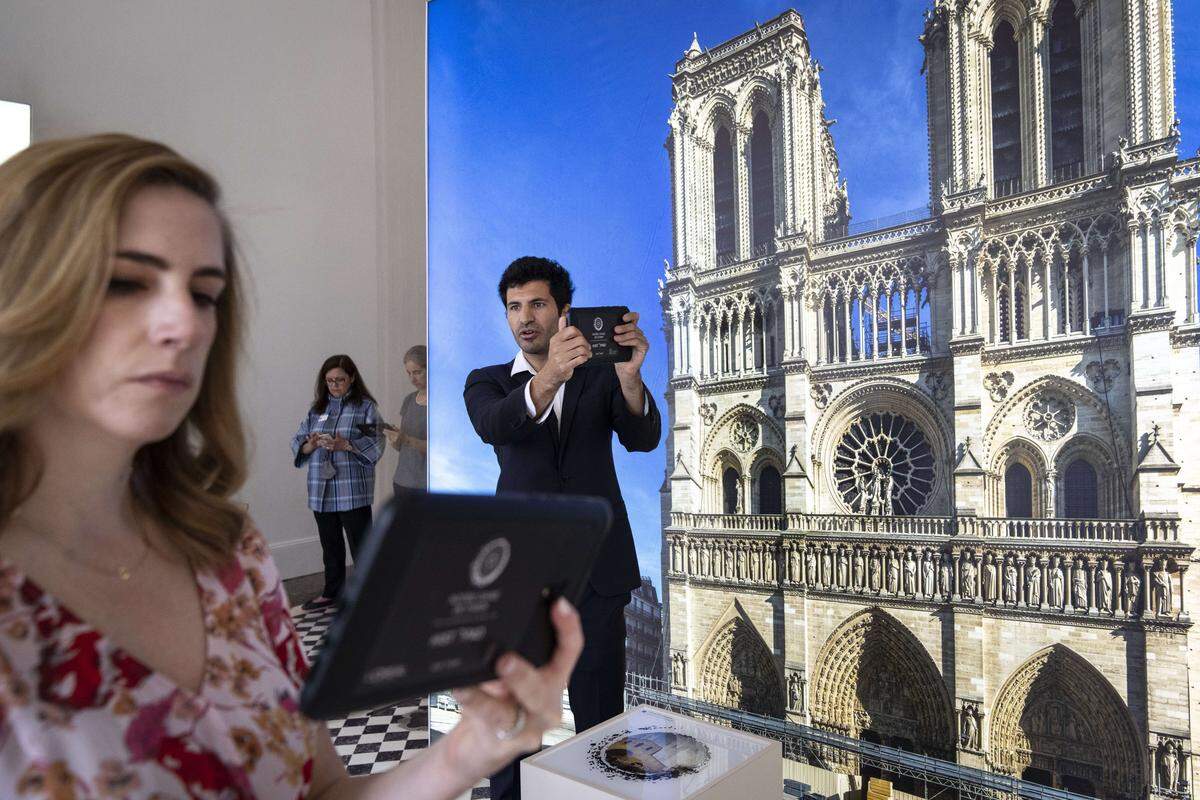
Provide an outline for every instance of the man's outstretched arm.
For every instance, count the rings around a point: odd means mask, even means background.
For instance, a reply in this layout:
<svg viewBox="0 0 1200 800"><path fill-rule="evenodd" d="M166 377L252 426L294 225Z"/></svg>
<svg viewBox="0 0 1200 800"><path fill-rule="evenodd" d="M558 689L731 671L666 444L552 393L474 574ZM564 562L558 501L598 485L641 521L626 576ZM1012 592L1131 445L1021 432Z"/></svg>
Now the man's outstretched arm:
<svg viewBox="0 0 1200 800"><path fill-rule="evenodd" d="M537 430L538 422L527 413L524 384L509 391L484 369L476 369L469 374L464 389L464 401L473 426L480 437L487 444L502 446L523 440Z"/></svg>

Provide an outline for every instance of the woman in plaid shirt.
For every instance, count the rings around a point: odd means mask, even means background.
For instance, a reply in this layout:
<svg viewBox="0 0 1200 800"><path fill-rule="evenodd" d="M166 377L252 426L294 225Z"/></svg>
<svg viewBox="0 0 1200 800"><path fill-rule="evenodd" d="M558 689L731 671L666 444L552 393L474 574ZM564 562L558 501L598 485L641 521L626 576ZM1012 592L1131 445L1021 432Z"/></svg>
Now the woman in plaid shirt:
<svg viewBox="0 0 1200 800"><path fill-rule="evenodd" d="M379 430L376 402L363 381L352 359L347 355L335 355L325 360L317 376L313 402L292 441L295 467L307 466L308 503L315 516L323 552L324 587L321 595L305 604L306 610L330 604L339 596L345 577L344 531L354 558L370 524L376 464L382 455L382 440Z"/></svg>

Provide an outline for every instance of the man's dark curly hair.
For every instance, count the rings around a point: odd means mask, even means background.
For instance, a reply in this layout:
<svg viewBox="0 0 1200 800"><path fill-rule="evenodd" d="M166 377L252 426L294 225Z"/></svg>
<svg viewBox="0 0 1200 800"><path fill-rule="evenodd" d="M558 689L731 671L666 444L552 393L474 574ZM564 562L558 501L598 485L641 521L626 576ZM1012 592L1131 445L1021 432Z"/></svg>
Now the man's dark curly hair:
<svg viewBox="0 0 1200 800"><path fill-rule="evenodd" d="M505 270L499 282L499 295L502 303L507 304L507 290L511 287L523 285L533 281L546 281L560 312L572 301L574 287L569 274L563 266L554 260L531 256L523 256L511 262Z"/></svg>

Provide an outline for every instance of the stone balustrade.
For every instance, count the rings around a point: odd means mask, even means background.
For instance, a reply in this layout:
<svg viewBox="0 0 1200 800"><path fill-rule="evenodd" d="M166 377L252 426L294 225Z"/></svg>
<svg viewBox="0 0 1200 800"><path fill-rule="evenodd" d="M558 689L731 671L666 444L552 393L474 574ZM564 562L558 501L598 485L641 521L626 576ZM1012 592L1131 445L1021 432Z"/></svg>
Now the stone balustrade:
<svg viewBox="0 0 1200 800"><path fill-rule="evenodd" d="M1045 539L1114 542L1136 542L1142 539L1142 527L1137 520L1034 518L1030 519L1012 518L964 517L957 518L956 535L993 538ZM1162 541L1177 541L1178 528L1177 521L1173 528L1174 537ZM1154 531L1165 534L1169 531L1162 531L1156 526Z"/></svg>
<svg viewBox="0 0 1200 800"><path fill-rule="evenodd" d="M706 514L683 512L670 512L670 529L742 532L776 532L791 531L812 534L888 534L898 536L984 538L1127 543L1152 542L1174 543L1179 541L1179 520L1174 517L1147 517L1137 520L1123 519L1012 518L963 516L878 516L851 514L815 514L795 512L777 515L757 514Z"/></svg>
<svg viewBox="0 0 1200 800"><path fill-rule="evenodd" d="M784 515L744 514L707 514L671 512L671 527L689 528L701 530L714 530L759 532L780 531L784 529L785 521Z"/></svg>
<svg viewBox="0 0 1200 800"><path fill-rule="evenodd" d="M1188 621L1182 590L1192 548L1178 543L1178 520L1009 520L969 517L876 517L853 515L722 515L673 513L666 534L669 552L668 579L749 589L788 590L859 596L872 602L907 604L952 604L1098 619L1146 618L1165 622Z"/></svg>

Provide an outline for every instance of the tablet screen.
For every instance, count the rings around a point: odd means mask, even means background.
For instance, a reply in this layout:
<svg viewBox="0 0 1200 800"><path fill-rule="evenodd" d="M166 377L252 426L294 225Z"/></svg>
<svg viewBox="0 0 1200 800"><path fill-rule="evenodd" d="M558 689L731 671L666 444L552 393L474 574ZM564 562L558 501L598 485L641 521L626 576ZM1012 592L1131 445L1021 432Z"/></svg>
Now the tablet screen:
<svg viewBox="0 0 1200 800"><path fill-rule="evenodd" d="M612 516L607 501L589 498L508 494L494 497L418 494L391 501L374 526L347 587L345 601L302 694L302 710L311 716L325 718L430 692L467 685L493 678L496 658L513 649L538 666L546 662L555 645L548 607L560 594L577 603Z"/></svg>

